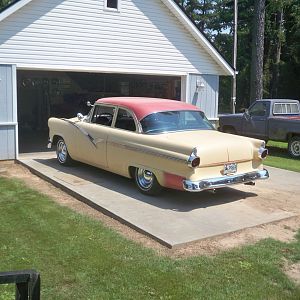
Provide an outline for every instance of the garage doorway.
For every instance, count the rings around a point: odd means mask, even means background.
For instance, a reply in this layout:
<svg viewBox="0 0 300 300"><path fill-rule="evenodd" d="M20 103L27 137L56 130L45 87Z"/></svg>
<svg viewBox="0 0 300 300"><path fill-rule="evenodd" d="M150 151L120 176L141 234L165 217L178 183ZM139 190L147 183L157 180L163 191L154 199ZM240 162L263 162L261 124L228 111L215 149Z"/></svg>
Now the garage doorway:
<svg viewBox="0 0 300 300"><path fill-rule="evenodd" d="M18 104L19 140L19 153L40 152L45 152L48 138L48 130L47 121L49 117L61 117L68 118L76 116L78 112L85 114L90 110L86 105L87 100L93 103L98 99L105 97L132 96L163 98L180 100L181 94L181 77L136 75L112 74L65 72L35 71L21 70L17 72Z"/></svg>

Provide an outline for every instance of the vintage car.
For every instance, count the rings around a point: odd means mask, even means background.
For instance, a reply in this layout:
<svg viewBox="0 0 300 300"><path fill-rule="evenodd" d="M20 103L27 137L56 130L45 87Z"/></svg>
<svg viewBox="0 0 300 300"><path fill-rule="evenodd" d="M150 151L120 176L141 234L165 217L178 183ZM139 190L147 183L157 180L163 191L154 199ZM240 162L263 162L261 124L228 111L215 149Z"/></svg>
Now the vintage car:
<svg viewBox="0 0 300 300"><path fill-rule="evenodd" d="M133 178L140 191L146 194L155 195L165 188L198 192L205 190L211 190L236 184L248 184L253 185L256 180L269 178L268 171L264 169L262 162L269 152L265 148L265 141L218 132L211 124L200 109L184 102L164 99L131 97L102 98L94 103L87 117L79 113L77 117L70 119L50 118L48 122L49 126L49 140L48 149L55 143L58 162L63 165L68 165L74 160L95 166L129 178Z"/></svg>

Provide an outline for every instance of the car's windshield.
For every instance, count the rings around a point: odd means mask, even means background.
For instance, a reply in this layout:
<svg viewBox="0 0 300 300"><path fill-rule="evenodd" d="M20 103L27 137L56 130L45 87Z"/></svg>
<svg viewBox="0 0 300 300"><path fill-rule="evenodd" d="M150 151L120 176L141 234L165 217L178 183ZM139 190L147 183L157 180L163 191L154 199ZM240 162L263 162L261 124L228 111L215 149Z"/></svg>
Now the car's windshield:
<svg viewBox="0 0 300 300"><path fill-rule="evenodd" d="M166 111L150 114L140 121L144 133L153 134L167 132L181 131L190 130L213 130L214 128L210 122L208 121L203 112L199 111Z"/></svg>

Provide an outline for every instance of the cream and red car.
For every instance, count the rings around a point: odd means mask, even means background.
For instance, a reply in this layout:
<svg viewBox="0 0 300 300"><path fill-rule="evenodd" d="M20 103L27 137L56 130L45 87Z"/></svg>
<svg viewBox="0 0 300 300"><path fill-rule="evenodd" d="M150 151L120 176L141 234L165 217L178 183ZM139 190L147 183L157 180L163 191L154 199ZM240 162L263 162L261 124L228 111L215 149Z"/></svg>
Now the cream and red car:
<svg viewBox="0 0 300 300"><path fill-rule="evenodd" d="M160 192L163 187L194 192L206 190L211 190L236 184L252 184L259 179L265 179L269 177L268 171L263 168L263 160L267 155L264 141L260 140L223 133L216 131L206 118L203 112L194 106L183 102L164 99L126 97L122 98L106 98L98 100L91 109L90 113L85 117L80 114L75 118L69 119L50 118L48 122L49 126L49 148L55 143L58 162L63 165L68 165L74 160L89 164L135 180L137 186L141 192L152 195Z"/></svg>

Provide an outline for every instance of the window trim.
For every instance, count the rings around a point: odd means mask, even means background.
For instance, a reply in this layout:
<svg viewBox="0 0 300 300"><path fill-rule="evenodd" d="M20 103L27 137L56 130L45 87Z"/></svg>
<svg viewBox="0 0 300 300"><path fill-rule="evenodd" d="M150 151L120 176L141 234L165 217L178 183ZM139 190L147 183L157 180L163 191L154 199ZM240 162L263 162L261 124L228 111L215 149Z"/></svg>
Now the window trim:
<svg viewBox="0 0 300 300"><path fill-rule="evenodd" d="M248 110L249 115L252 117L267 117L268 115L268 102L264 101L256 101ZM253 115L251 112L251 111L253 108L254 107L259 105L265 105L265 114L263 115Z"/></svg>
<svg viewBox="0 0 300 300"><path fill-rule="evenodd" d="M121 4L121 0L117 0L117 8L112 8L107 6L107 1L109 0L104 0L104 11L116 12L120 12Z"/></svg>
<svg viewBox="0 0 300 300"><path fill-rule="evenodd" d="M114 105L99 103L100 104L95 104L93 108L93 111L88 121L89 124L92 124L100 126L104 126L106 128L114 128L114 126L116 118L116 112L118 111L118 107ZM111 125L110 126L98 124L93 122L92 121L96 108L100 106L103 107L109 107L115 109Z"/></svg>
<svg viewBox="0 0 300 300"><path fill-rule="evenodd" d="M275 102L273 106L273 115L293 115L297 114L297 113L282 112L282 113L275 112L275 107L283 104L283 106L284 104L287 112L287 105L296 105L298 108L298 112L299 114L300 109L299 104L295 102Z"/></svg>
<svg viewBox="0 0 300 300"><path fill-rule="evenodd" d="M115 116L114 120L112 124L112 128L116 129L117 130L122 130L128 132L137 133L141 133L141 127L140 123L137 118L133 111L125 107L121 106L116 106L116 109ZM124 129L115 127L115 125L120 108L130 113L132 116L135 123L136 129L135 131L131 131Z"/></svg>

